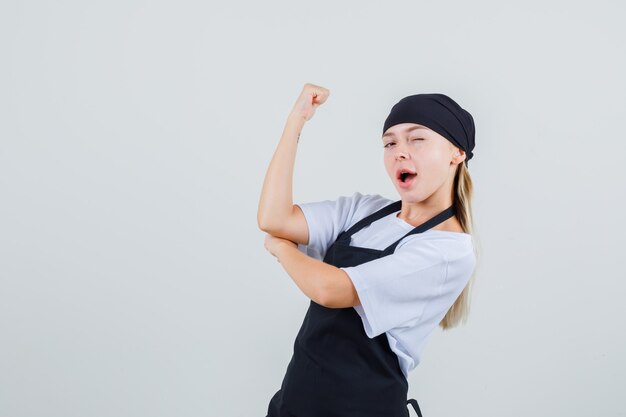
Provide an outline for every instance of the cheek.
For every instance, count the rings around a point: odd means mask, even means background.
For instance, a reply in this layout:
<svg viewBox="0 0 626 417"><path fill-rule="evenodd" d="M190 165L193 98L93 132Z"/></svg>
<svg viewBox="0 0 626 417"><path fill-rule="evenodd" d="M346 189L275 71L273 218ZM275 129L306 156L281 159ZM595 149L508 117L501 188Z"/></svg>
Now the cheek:
<svg viewBox="0 0 626 417"><path fill-rule="evenodd" d="M418 166L423 181L428 182L437 182L437 178L447 173L446 168L445 161L441 159L441 155L435 154L429 154L428 157L424 157L420 158Z"/></svg>
<svg viewBox="0 0 626 417"><path fill-rule="evenodd" d="M391 172L392 169L393 171L394 162L394 158L388 155L384 155L383 160L385 168L388 171L386 172Z"/></svg>
<svg viewBox="0 0 626 417"><path fill-rule="evenodd" d="M450 154L450 149L447 145L445 146L437 144L437 146L432 146L429 150L429 154L432 155L432 160L437 161L445 164L445 160L449 158Z"/></svg>

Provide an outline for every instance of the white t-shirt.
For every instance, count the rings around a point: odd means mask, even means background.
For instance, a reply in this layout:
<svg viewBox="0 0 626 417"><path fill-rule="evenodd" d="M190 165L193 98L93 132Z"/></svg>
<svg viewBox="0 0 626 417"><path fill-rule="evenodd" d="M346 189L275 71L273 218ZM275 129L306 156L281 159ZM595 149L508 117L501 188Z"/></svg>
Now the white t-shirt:
<svg viewBox="0 0 626 417"><path fill-rule="evenodd" d="M354 307L361 318L367 336L373 338L385 332L391 349L398 355L400 366L405 376L420 363L420 354L429 336L438 325L470 279L476 263L473 241L470 234L429 229L406 237L397 245L394 253L353 267L342 267L355 285L361 304ZM395 201L376 194L366 195L356 192L351 196L341 196L337 199L298 204L304 213L309 228L309 245L298 245L298 249L311 257L322 260L327 250L341 232L346 230L360 220ZM397 217L398 211L377 220L352 235L351 245L383 250L415 227Z"/></svg>

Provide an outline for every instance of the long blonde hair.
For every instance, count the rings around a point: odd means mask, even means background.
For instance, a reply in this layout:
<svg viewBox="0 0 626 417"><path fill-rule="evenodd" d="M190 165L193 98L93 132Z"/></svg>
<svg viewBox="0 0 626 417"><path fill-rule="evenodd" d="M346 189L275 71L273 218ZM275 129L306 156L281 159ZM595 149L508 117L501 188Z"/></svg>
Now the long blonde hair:
<svg viewBox="0 0 626 417"><path fill-rule="evenodd" d="M478 242L474 238L474 226L471 207L471 203L473 194L473 184L468 170L463 160L459 165L456 172L453 186L454 190L454 196L453 205L456 213L455 215L459 221L465 233L471 234L474 242ZM474 281L476 270L475 268L467 284L455 301L439 324L443 331L457 326L461 322L466 323L469 314L470 304L470 294ZM474 244L474 253L478 261L478 249Z"/></svg>

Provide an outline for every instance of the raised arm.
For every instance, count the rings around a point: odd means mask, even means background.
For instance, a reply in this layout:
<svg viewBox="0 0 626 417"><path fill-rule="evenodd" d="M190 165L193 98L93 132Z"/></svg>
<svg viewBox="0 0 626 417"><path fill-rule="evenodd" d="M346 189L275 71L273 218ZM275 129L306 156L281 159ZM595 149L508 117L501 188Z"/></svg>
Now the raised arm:
<svg viewBox="0 0 626 417"><path fill-rule="evenodd" d="M292 189L293 171L298 140L304 124L313 117L317 107L325 102L329 95L328 89L306 82L288 117L281 137L268 168L265 177L258 207L257 222L260 229L275 236L285 238L297 243L308 244L308 228L302 212L298 206L294 206Z"/></svg>

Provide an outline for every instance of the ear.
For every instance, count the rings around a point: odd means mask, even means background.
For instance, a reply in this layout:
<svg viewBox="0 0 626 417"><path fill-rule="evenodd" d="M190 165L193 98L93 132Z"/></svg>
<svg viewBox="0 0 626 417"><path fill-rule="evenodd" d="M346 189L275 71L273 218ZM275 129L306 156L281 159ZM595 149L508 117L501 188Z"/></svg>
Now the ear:
<svg viewBox="0 0 626 417"><path fill-rule="evenodd" d="M465 160L466 156L466 152L463 150L459 148L456 148L456 152L454 155L453 160L453 164L457 164L461 163Z"/></svg>

